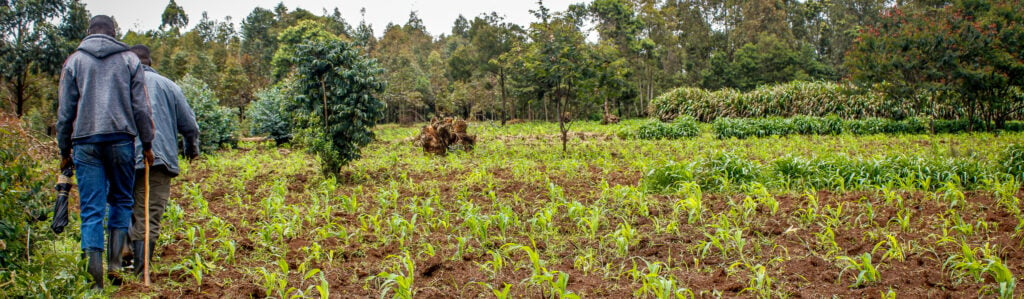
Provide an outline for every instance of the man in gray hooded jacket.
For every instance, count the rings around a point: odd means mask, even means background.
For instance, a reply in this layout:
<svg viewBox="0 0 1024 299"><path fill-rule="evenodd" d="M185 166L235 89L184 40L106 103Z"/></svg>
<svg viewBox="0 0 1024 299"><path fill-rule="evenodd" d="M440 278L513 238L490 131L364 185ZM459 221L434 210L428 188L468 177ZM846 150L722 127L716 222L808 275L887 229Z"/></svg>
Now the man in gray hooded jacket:
<svg viewBox="0 0 1024 299"><path fill-rule="evenodd" d="M57 129L62 170L73 162L77 172L81 211L81 247L88 260L88 270L94 281L94 288L103 288L102 252L104 248L104 218L106 218L109 237L107 242L108 270L115 272L121 269L121 251L127 240L127 231L131 223L133 200L132 192L135 176L135 138L139 138L146 162L153 163L151 146L154 136L152 114L145 87L145 73L139 58L129 50L127 45L115 39L115 26L111 17L100 15L90 19L88 34L74 53L67 58L61 72Z"/></svg>
<svg viewBox="0 0 1024 299"><path fill-rule="evenodd" d="M129 49L138 56L146 73L145 80L152 109L156 131L152 147L155 158L149 175L150 190L149 213L150 211L149 248L150 257L159 235L162 216L170 196L170 180L179 174L177 134L183 135L185 157L191 160L199 154L198 138L200 133L194 112L187 102L179 86L169 79L159 74L152 68L149 48L143 45L135 45ZM143 267L146 227L145 216L146 208L143 203L145 194L143 174L145 158L139 153L136 157L136 172L134 219L130 234L134 254L135 272L141 274ZM141 152L141 148L137 148L137 152Z"/></svg>

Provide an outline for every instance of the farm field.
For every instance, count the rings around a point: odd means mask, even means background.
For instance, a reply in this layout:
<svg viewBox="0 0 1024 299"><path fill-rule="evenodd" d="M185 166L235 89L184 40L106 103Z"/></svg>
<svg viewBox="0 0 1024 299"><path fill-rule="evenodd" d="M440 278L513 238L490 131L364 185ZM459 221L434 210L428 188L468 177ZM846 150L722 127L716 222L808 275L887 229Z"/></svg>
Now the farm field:
<svg viewBox="0 0 1024 299"><path fill-rule="evenodd" d="M1024 134L805 136L718 140L708 133L692 139L652 141L622 140L615 133L638 126L641 121L632 120L613 126L576 122L567 155L559 150L556 124L518 124L505 127L475 122L469 129L479 137L476 150L439 157L425 154L411 143L418 127L378 126L376 140L335 179L324 179L318 174L316 158L299 149L244 142L239 149L217 152L191 164L176 181L156 256L153 289L134 281L120 288L113 296L143 296L231 298L299 296L452 298L683 297L1011 297L1024 267L1020 182L1003 172L1006 148L1024 142Z"/></svg>

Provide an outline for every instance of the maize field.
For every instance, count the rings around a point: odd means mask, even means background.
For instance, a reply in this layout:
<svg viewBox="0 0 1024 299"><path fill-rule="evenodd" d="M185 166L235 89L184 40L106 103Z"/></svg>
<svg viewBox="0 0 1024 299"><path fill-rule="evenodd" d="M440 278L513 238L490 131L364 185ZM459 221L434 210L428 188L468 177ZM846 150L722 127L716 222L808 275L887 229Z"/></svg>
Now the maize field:
<svg viewBox="0 0 1024 299"><path fill-rule="evenodd" d="M175 181L155 257L152 288L135 279L95 294L84 289L75 296L223 298L524 298L913 297L983 297L1014 298L1020 294L1015 288L1024 270L1024 214L1021 210L1024 133L857 135L850 132L722 139L706 125L682 138L624 139L618 136L651 124L646 120L626 120L610 127L593 122L574 122L568 153L559 150L556 123L522 123L503 127L488 123L469 124L480 142L472 151L454 151L444 156L429 154L413 144L420 127L381 126L362 156L333 178L318 175L318 160L301 149L243 142L240 148L211 153L186 166ZM67 272L0 273L6 294L15 297L49 293L54 283L88 286L83 273ZM77 240L69 237L37 242L36 259L78 262ZM78 228L74 214L67 236L75 236Z"/></svg>

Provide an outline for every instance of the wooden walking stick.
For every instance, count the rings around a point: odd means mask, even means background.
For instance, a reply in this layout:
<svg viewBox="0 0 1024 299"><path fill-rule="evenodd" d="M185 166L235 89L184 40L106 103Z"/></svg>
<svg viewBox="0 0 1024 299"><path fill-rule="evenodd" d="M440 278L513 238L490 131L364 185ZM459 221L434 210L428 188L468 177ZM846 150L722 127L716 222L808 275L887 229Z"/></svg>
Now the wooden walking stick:
<svg viewBox="0 0 1024 299"><path fill-rule="evenodd" d="M144 285L148 287L150 286L150 277L149 273L150 253L151 252L150 245L150 209L149 205L150 193L150 183L149 179L150 171L150 162L145 160L144 191L145 193L144 198L145 220L144 244L143 267Z"/></svg>

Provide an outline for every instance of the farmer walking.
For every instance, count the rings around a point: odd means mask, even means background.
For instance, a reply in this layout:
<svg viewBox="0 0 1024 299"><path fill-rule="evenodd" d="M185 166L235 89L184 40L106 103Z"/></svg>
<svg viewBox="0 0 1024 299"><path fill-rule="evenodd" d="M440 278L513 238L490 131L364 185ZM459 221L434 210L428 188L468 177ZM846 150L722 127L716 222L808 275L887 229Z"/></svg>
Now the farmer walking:
<svg viewBox="0 0 1024 299"><path fill-rule="evenodd" d="M81 204L81 247L88 260L88 272L94 280L94 288L103 288L102 252L104 248L104 217L108 231L107 258L109 271L116 272L121 269L121 250L125 245L132 215L133 198L131 189L135 182L135 139L138 139L146 161L152 161L151 143L154 137L152 114L145 88L145 75L141 62L129 49L127 45L115 39L115 24L112 18L100 14L89 21L88 34L74 53L67 58L61 71L57 130L62 169L73 163L76 168Z"/></svg>
<svg viewBox="0 0 1024 299"><path fill-rule="evenodd" d="M184 142L184 156L191 160L199 154L199 130L194 113L188 104L181 90L174 82L159 74L152 68L149 48L143 45L136 45L130 48L140 59L146 72L145 81L153 114L156 132L152 143L155 160L149 174L150 193L149 206L149 256L151 261L153 249L160 231L161 219L170 195L170 180L179 174L177 134L182 135ZM145 167L144 158L141 154L135 157L136 176L135 191L134 222L130 232L136 274L142 273L145 258L146 210L144 199L146 195L144 176Z"/></svg>

